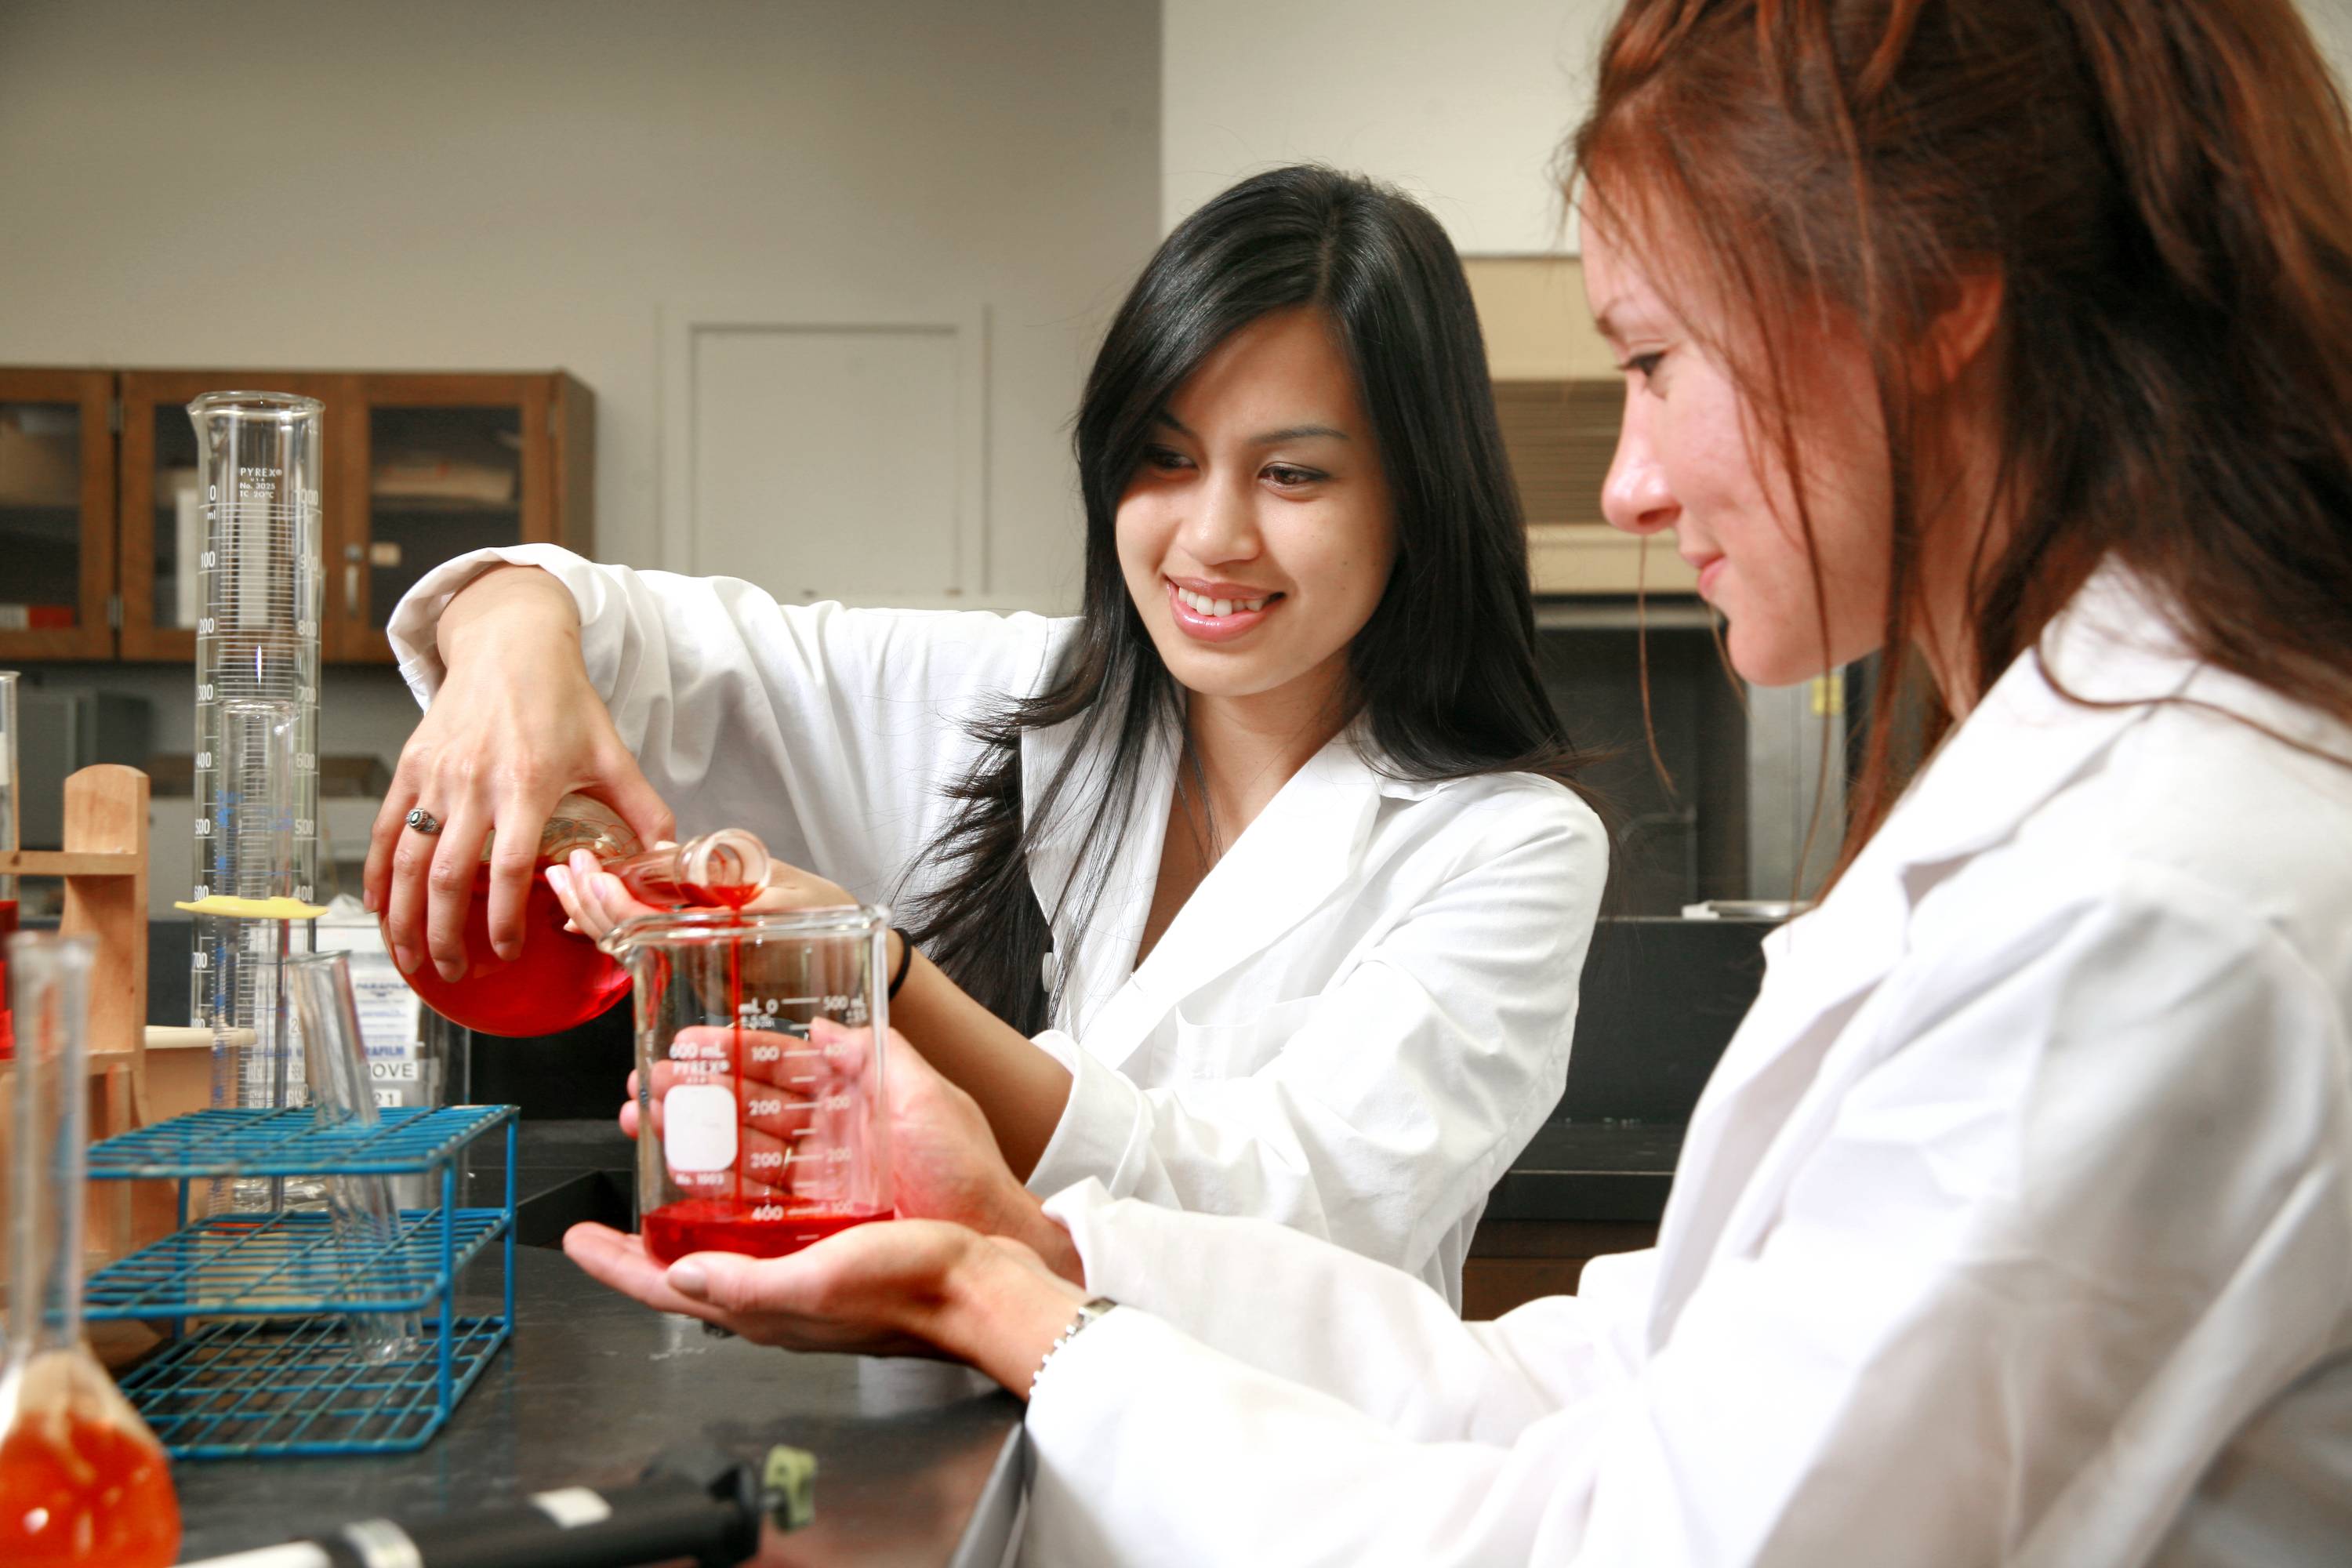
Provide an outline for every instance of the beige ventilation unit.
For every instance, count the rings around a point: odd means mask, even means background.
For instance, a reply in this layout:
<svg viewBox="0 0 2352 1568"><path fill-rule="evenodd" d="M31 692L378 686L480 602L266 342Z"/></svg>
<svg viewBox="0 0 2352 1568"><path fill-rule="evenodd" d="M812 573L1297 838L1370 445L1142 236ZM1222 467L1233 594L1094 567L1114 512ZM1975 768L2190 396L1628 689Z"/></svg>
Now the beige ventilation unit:
<svg viewBox="0 0 2352 1568"><path fill-rule="evenodd" d="M1696 591L1696 576L1675 553L1672 534L1654 536L1644 552L1641 541L1611 529L1601 518L1601 493L1617 443L1624 393L1608 348L1591 326L1576 258L1469 258L1465 262L1482 321L1501 428L1529 530L1530 568L1539 595L1630 595L1641 587L1658 595L1688 595Z"/></svg>

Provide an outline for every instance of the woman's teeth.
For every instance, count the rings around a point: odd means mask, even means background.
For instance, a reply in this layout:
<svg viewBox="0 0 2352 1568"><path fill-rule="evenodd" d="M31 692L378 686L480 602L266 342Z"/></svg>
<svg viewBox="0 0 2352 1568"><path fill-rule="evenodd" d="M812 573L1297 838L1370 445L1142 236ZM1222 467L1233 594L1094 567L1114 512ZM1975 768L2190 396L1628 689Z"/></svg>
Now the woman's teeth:
<svg viewBox="0 0 2352 1568"><path fill-rule="evenodd" d="M1249 612L1261 611L1275 595L1247 600L1214 599L1179 586L1174 590L1180 601L1199 614L1214 617L1222 617L1232 615L1237 610Z"/></svg>

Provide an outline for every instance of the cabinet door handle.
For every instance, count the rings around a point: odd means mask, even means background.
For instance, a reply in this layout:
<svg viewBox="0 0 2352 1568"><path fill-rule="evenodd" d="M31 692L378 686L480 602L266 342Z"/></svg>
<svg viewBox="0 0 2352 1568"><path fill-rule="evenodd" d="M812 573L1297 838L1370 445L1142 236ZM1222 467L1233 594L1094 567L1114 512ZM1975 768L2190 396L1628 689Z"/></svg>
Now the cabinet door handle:
<svg viewBox="0 0 2352 1568"><path fill-rule="evenodd" d="M359 617L360 572L361 548L355 544L346 544L344 552L346 562L343 575L346 619L355 620Z"/></svg>

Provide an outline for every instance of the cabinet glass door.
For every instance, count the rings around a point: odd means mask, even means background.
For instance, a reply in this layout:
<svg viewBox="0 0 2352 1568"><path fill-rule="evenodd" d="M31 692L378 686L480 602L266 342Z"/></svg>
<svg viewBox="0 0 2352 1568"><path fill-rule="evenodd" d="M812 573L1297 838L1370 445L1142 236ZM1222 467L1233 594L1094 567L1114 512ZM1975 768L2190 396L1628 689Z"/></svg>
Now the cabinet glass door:
<svg viewBox="0 0 2352 1568"><path fill-rule="evenodd" d="M70 630L79 625L81 516L80 454L83 437L79 406L68 402L0 402L0 556L11 563L5 585L0 587L0 631Z"/></svg>
<svg viewBox="0 0 2352 1568"><path fill-rule="evenodd" d="M344 542L346 593L358 599L357 568L365 566L365 626L378 644L400 597L436 565L477 548L520 543L524 539L524 424L520 404L373 406L368 410L367 537Z"/></svg>
<svg viewBox="0 0 2352 1568"><path fill-rule="evenodd" d="M20 371L0 373L0 657L102 657L113 651L106 609L113 566L110 489L111 441L107 421L112 378L104 373Z"/></svg>
<svg viewBox="0 0 2352 1568"><path fill-rule="evenodd" d="M194 428L184 404L158 404L150 410L153 457L151 490L152 527L149 573L152 625L158 629L194 631L201 605L198 567L206 526L200 481L199 452Z"/></svg>

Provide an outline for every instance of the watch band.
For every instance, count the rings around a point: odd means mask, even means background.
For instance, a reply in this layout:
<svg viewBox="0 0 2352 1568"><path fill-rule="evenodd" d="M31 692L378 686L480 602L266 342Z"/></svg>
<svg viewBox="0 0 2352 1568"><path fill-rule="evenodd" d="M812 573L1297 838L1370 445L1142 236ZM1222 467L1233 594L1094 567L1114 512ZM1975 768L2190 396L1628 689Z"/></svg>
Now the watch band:
<svg viewBox="0 0 2352 1568"><path fill-rule="evenodd" d="M1081 1305L1069 1325L1056 1337L1041 1360L1038 1369L1033 1374L1029 1394L1034 1397L1040 1380L1056 1354L1086 1328L1107 1314L1117 1306L1116 1302L1106 1297L1095 1297Z"/></svg>

